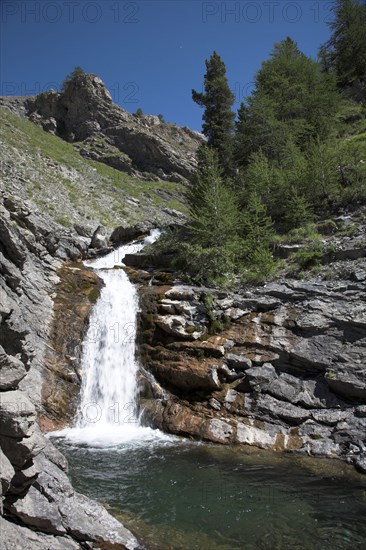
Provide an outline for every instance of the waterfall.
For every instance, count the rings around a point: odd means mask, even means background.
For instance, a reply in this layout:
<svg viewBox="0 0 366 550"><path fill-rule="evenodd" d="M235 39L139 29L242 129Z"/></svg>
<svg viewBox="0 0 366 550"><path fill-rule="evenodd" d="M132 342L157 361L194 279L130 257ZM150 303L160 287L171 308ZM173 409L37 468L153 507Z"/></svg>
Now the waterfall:
<svg viewBox="0 0 366 550"><path fill-rule="evenodd" d="M101 294L92 311L88 330L84 341L81 365L82 381L80 403L73 428L57 433L72 439L89 443L114 444L134 440L156 437L165 438L170 437L157 430L140 426L138 417L137 396L137 377L138 366L135 355L136 325L136 318L138 310L138 299L136 289L122 268L125 255L134 252L138 252L147 244L154 242L161 232L154 229L144 240L120 247L109 254L94 261L84 262L87 266L92 267L104 283Z"/></svg>

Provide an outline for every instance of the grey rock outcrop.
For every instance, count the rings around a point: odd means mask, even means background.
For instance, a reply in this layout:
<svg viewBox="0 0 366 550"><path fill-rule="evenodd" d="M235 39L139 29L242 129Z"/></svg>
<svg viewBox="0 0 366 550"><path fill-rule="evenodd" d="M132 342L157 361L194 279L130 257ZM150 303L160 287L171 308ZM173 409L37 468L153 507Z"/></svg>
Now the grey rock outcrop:
<svg viewBox="0 0 366 550"><path fill-rule="evenodd" d="M110 241L116 246L130 242L148 234L154 227L153 223L147 222L139 222L133 226L127 227L120 226L115 229L112 233L110 237Z"/></svg>
<svg viewBox="0 0 366 550"><path fill-rule="evenodd" d="M328 266L328 270L334 270L334 277L320 280L309 275L307 282L286 278L258 287L232 293L203 288L181 286L178 282L167 288L158 282L165 279L156 271L150 287L142 286L140 329L145 338L141 358L145 369L154 375L160 388L151 387L150 392L146 390L149 380L142 386L142 402L146 421L172 432L223 443L255 445L262 448L342 459L353 464L361 472L365 472L366 432L366 307L364 298L366 291L366 257ZM212 340L212 330L220 332L215 337L223 352L213 359L211 349L202 345ZM206 378L213 367L217 375L216 385L197 383L197 373Z"/></svg>
<svg viewBox="0 0 366 550"><path fill-rule="evenodd" d="M79 234L72 233L47 219L34 206L4 192L0 192L0 488L0 517L1 549L82 549L97 543L99 547L138 548L138 543L134 536L97 503L75 492L67 476L67 461L39 429L37 418L43 412L42 382L49 371L46 361L52 316L54 289L59 280L58 271L63 260L76 260L87 251L87 244Z"/></svg>
<svg viewBox="0 0 366 550"><path fill-rule="evenodd" d="M189 179L196 165L195 153L199 145L204 141L201 135L186 128L161 122L158 117L132 115L114 103L110 94L99 77L92 74L84 74L79 76L68 84L63 92L46 92L34 97L14 98L6 97L0 98L0 103L8 107L14 112L27 117L46 131L53 133L69 141L80 142L76 148L85 157L105 163L119 170L142 177L147 173L154 174L160 179L181 182Z"/></svg>
<svg viewBox="0 0 366 550"><path fill-rule="evenodd" d="M103 249L108 247L108 239L106 231L106 228L102 226L99 226L95 231L92 236L91 243L91 248L93 248L97 250Z"/></svg>
<svg viewBox="0 0 366 550"><path fill-rule="evenodd" d="M24 378L27 372L26 368L22 361L15 356L10 356L5 353L4 349L0 345L0 390L11 390L16 388L21 380Z"/></svg>

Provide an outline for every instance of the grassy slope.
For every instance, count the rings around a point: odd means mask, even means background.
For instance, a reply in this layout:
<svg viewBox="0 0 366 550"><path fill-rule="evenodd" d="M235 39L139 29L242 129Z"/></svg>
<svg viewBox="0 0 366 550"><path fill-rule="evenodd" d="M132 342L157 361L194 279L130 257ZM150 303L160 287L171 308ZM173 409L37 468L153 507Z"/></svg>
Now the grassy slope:
<svg viewBox="0 0 366 550"><path fill-rule="evenodd" d="M32 199L40 209L45 209L54 220L68 227L76 222L81 223L101 223L109 227L124 223L147 219L165 222L160 210L167 207L186 212L183 200L184 186L170 182L141 181L101 163L84 159L74 149L73 145L45 132L34 124L13 114L7 108L0 108L1 172L2 185L10 192Z"/></svg>

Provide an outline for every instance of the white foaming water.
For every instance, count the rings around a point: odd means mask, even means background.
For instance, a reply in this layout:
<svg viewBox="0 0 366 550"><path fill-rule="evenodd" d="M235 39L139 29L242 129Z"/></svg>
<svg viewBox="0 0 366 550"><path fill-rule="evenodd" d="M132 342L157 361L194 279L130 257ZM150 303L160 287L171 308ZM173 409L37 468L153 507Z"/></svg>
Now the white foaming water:
<svg viewBox="0 0 366 550"><path fill-rule="evenodd" d="M140 426L137 411L137 382L136 378L138 367L135 356L136 320L138 301L136 290L123 269L117 269L123 265L123 260L126 254L139 251L147 244L154 242L161 233L155 230L143 241L120 247L106 256L84 263L93 268L104 283L100 296L91 314L89 326L83 346L81 399L74 427L49 434L55 436L63 436L77 443L85 443L98 446L118 445L129 442L136 444L154 440L169 441L176 439L158 430Z"/></svg>

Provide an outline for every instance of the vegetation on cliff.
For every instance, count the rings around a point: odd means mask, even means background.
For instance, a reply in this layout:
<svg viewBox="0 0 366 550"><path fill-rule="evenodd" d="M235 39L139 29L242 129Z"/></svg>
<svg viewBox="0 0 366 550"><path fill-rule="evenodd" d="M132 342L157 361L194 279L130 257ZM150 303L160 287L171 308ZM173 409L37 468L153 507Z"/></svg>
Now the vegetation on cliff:
<svg viewBox="0 0 366 550"><path fill-rule="evenodd" d="M208 141L198 159L199 166L187 194L191 218L185 231L168 239L168 247L173 248L178 256L177 264L195 281L211 284L229 284L239 275L245 282L264 281L277 269L272 251L280 242L318 241L324 228L323 220L333 221L336 232L337 226L333 219L344 209L351 209L366 203L366 165L365 74L366 66L364 34L366 5L358 0L337 0L334 11L335 17L331 25L333 33L327 44L320 48L319 62L307 57L289 37L274 46L270 58L263 63L255 78L255 89L239 108L234 132L232 125L234 114L231 110L233 96L226 78L225 64L215 51L206 64L207 71L204 78L204 93L193 92L193 100L205 107L203 131ZM305 249L301 254L316 253L311 242L310 250ZM301 259L298 263L300 270L307 267Z"/></svg>
<svg viewBox="0 0 366 550"><path fill-rule="evenodd" d="M164 222L163 208L185 212L183 193L184 186L178 183L138 179L103 163L79 156L77 145L66 142L60 138L44 131L33 123L12 113L6 108L0 107L2 122L0 129L0 138L2 142L1 160L2 164L2 186L11 193L17 185L17 190L24 198L33 200L42 211L46 212L54 221L69 228L74 224L84 224L93 230L101 223L110 228L127 223L133 223L146 219L154 220L158 223ZM101 146L101 139L95 146Z"/></svg>

